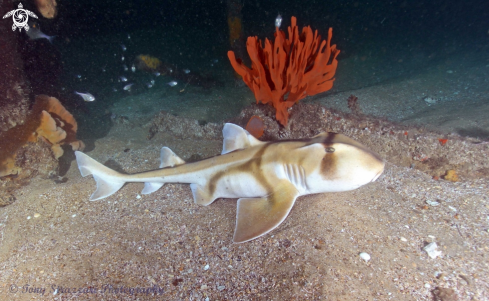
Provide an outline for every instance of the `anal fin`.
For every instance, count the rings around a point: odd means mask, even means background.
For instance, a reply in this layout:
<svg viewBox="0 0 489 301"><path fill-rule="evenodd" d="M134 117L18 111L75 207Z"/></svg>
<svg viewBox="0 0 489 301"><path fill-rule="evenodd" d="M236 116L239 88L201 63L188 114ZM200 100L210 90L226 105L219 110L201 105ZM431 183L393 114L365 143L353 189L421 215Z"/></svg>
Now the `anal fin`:
<svg viewBox="0 0 489 301"><path fill-rule="evenodd" d="M296 199L300 194L293 184L287 181L282 181L279 185L275 186L274 192L267 197L255 198L240 198L238 201L236 221L236 226L233 239L234 243L242 243L256 238L269 232L281 224L286 218L294 204Z"/></svg>
<svg viewBox="0 0 489 301"><path fill-rule="evenodd" d="M145 182L144 187L141 193L144 194L149 194L156 191L161 188L164 184L165 183L151 182Z"/></svg>

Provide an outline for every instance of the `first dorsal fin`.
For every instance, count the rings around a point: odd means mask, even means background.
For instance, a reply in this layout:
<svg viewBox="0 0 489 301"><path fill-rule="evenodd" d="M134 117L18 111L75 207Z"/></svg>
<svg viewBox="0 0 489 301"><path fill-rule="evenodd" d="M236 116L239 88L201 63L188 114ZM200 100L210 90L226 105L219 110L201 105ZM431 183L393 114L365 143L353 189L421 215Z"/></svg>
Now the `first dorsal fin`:
<svg viewBox="0 0 489 301"><path fill-rule="evenodd" d="M160 164L159 168L172 167L178 165L184 164L186 162L183 160L174 153L170 148L166 147L162 147L160 154Z"/></svg>
<svg viewBox="0 0 489 301"><path fill-rule="evenodd" d="M226 123L223 128L223 138L224 136L223 145L223 149L221 154L225 154L239 149L244 149L253 146L259 145L265 142L260 141L254 137L249 132L242 128L237 125L229 123Z"/></svg>

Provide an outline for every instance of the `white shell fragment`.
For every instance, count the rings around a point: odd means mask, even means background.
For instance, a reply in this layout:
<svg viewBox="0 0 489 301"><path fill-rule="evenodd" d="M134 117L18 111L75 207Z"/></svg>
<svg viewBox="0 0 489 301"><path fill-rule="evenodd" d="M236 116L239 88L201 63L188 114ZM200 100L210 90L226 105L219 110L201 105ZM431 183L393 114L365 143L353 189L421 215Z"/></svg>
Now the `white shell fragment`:
<svg viewBox="0 0 489 301"><path fill-rule="evenodd" d="M426 203L431 206L438 206L440 203L436 201L427 200Z"/></svg>
<svg viewBox="0 0 489 301"><path fill-rule="evenodd" d="M363 252L359 254L360 258L361 258L366 262L368 262L371 258L371 256L367 253Z"/></svg>
<svg viewBox="0 0 489 301"><path fill-rule="evenodd" d="M436 104L438 100L434 98L430 97L425 97L423 100L428 104L430 105L435 104Z"/></svg>
<svg viewBox="0 0 489 301"><path fill-rule="evenodd" d="M434 259L442 254L442 252L437 250L437 246L436 242L432 242L424 247L423 250L427 252L428 256L433 259Z"/></svg>

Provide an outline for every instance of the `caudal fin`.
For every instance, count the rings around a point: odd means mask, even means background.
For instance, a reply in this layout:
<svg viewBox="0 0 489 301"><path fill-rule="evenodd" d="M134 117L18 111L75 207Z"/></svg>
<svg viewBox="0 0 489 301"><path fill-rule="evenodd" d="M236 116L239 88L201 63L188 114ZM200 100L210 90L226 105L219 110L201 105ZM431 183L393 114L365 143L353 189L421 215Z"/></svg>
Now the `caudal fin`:
<svg viewBox="0 0 489 301"><path fill-rule="evenodd" d="M82 176L84 177L89 175L93 175L97 185L96 191L91 195L90 200L93 201L97 200L102 199L111 195L118 191L125 183L123 179L123 175L107 167L93 159L87 155L79 151L75 151L76 158L78 166Z"/></svg>
<svg viewBox="0 0 489 301"><path fill-rule="evenodd" d="M53 41L53 39L57 36L46 36L46 38L52 45Z"/></svg>

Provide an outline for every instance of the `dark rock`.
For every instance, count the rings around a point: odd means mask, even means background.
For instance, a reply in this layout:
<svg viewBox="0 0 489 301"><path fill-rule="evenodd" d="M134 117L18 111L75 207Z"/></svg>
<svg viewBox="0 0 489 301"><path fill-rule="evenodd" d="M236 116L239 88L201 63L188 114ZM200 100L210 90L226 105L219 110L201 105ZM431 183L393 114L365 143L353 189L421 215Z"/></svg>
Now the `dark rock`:
<svg viewBox="0 0 489 301"><path fill-rule="evenodd" d="M432 291L434 298L435 301L458 301L458 299L457 295L453 289L441 287L437 287Z"/></svg>
<svg viewBox="0 0 489 301"><path fill-rule="evenodd" d="M16 199L14 196L9 193L0 190L0 207L6 206L12 204Z"/></svg>

